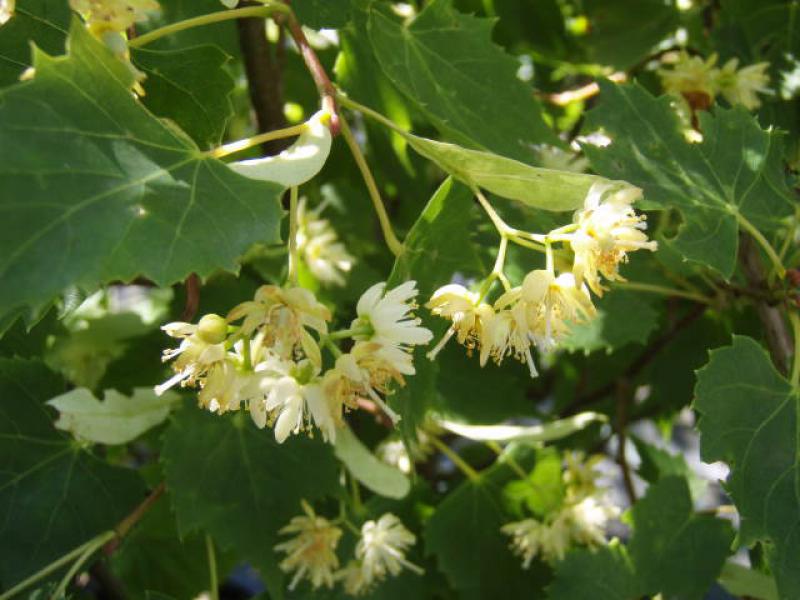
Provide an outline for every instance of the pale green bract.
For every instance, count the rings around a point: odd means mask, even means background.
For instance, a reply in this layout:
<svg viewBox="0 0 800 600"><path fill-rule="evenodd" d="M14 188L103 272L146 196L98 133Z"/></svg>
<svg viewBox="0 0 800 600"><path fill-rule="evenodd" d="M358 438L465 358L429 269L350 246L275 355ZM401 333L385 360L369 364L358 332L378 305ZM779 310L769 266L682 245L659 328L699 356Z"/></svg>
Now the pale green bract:
<svg viewBox="0 0 800 600"><path fill-rule="evenodd" d="M80 440L111 445L124 444L135 439L145 432L163 422L180 398L175 392L167 392L160 396L156 395L151 388L135 388L131 396L127 397L114 390L105 390L103 401L98 400L87 388L77 388L50 400L46 403L59 411L59 417L55 424L56 428L70 433Z"/></svg>
<svg viewBox="0 0 800 600"><path fill-rule="evenodd" d="M385 497L399 499L405 497L410 489L410 481L401 471L377 459L353 433L348 425L338 429L334 450L336 457L344 463L354 477L375 493Z"/></svg>
<svg viewBox="0 0 800 600"><path fill-rule="evenodd" d="M585 412L570 417L539 425L520 426L516 425L474 425L445 420L438 420L439 424L447 430L462 437L477 441L509 442L513 441L535 443L549 442L563 438L583 429L593 423L600 423L607 422L608 418L603 414L592 412Z"/></svg>

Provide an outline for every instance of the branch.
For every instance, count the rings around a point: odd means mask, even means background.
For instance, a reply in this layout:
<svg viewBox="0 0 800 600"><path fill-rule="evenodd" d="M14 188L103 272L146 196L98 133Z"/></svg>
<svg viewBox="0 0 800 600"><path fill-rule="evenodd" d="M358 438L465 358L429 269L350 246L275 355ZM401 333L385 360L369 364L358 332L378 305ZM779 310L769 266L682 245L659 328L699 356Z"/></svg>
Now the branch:
<svg viewBox="0 0 800 600"><path fill-rule="evenodd" d="M191 322L196 315L199 305L199 292L200 284L199 277L194 272L187 277L185 281L185 286L186 296L184 308L180 319L185 322Z"/></svg>
<svg viewBox="0 0 800 600"><path fill-rule="evenodd" d="M578 398L571 404L561 411L561 417L568 416L578 413L587 406L613 393L618 386L620 380L632 380L651 362L655 359L662 350L683 330L704 314L707 308L706 304L696 303L684 316L673 324L671 328L648 345L645 349L629 366L620 378L590 392Z"/></svg>
<svg viewBox="0 0 800 600"><path fill-rule="evenodd" d="M764 300L759 300L754 302L758 316L763 326L767 344L773 362L780 373L787 376L794 351L793 337L782 310L778 306L774 306ZM754 241L748 234L742 233L740 237L739 260L744 274L750 286L755 289L764 290L768 289L767 277L759 250Z"/></svg>
<svg viewBox="0 0 800 600"><path fill-rule="evenodd" d="M285 17L288 30L296 44L314 81L321 99L322 108L327 110L331 113L330 129L332 135L338 135L340 128L340 124L335 89L315 52L311 47L299 23L292 12Z"/></svg>
<svg viewBox="0 0 800 600"><path fill-rule="evenodd" d="M159 500L166 490L166 484L162 481L139 505L114 528L116 536L104 546L104 553L108 555L112 554L116 549L121 541L140 520L155 503Z"/></svg>
<svg viewBox="0 0 800 600"><path fill-rule="evenodd" d="M280 54L280 44L283 40L279 40L276 58L272 56L270 44L266 37L264 18L245 18L237 21L238 34L243 57L251 104L255 113L258 131L262 133L284 128L286 123L283 111L283 84ZM264 142L262 148L265 154L276 154L288 146L291 142L285 139L277 139Z"/></svg>

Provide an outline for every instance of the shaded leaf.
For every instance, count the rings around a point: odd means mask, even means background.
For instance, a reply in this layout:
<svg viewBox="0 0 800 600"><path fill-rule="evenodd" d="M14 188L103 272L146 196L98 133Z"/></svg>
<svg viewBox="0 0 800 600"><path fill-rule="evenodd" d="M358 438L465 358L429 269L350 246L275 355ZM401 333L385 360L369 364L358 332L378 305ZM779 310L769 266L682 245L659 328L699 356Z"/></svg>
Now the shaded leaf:
<svg viewBox="0 0 800 600"><path fill-rule="evenodd" d="M351 0L296 0L292 3L292 7L299 21L304 25L313 29L332 28L340 28L346 25L349 19L351 7Z"/></svg>
<svg viewBox="0 0 800 600"><path fill-rule="evenodd" d="M702 415L699 425L701 436L701 456L706 463L724 459L732 468L726 486L741 516L740 539L748 546L758 540L768 540L771 544L769 559L782 599L800 595L800 495L796 483L800 474L798 467L798 394L774 368L765 350L750 337L734 336L732 345L712 351L707 365L698 372L694 406Z"/></svg>
<svg viewBox="0 0 800 600"><path fill-rule="evenodd" d="M454 10L450 0L432 0L410 24L404 25L398 22L388 9L378 3L371 4L368 28L370 41L380 64L386 74L444 134L463 145L488 150L523 161L531 160L530 144L546 142L557 145L559 141L543 120L541 106L534 98L531 89L516 77L518 63L491 42L492 21L462 14Z"/></svg>
<svg viewBox="0 0 800 600"><path fill-rule="evenodd" d="M128 88L132 78L127 69L75 21L71 31L69 56L54 59L36 51L37 76L33 81L6 88L0 96L0 135L13 136L17 143L0 146L0 210L3 215L0 238L0 312L19 305L44 303L69 284L96 285L99 281L128 280L141 274L164 286L183 279L192 271L204 276L219 268L235 270L237 258L255 241L278 241L280 185L247 180L198 150L190 141L148 113L132 96Z"/></svg>
<svg viewBox="0 0 800 600"><path fill-rule="evenodd" d="M550 600L583 600L590 597L594 600L632 600L639 597L631 563L626 551L617 541L597 550L579 549L568 553L564 560L557 565L554 580L548 589Z"/></svg>
<svg viewBox="0 0 800 600"><path fill-rule="evenodd" d="M55 429L44 402L64 390L64 382L39 362L16 359L0 359L0 540L0 580L10 587L57 558L100 533L111 529L144 498L145 488L139 476L131 470L107 464Z"/></svg>
<svg viewBox="0 0 800 600"><path fill-rule="evenodd" d="M13 17L0 28L0 87L15 83L23 72L31 66L31 42L46 52L57 53L63 50L71 13L68 3L62 0L17 0Z"/></svg>

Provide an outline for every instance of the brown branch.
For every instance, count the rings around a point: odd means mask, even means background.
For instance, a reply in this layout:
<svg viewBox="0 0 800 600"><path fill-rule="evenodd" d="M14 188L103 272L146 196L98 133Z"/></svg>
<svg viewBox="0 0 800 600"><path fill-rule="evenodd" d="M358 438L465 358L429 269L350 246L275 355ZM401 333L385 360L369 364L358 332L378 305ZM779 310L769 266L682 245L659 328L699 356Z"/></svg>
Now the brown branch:
<svg viewBox="0 0 800 600"><path fill-rule="evenodd" d="M199 305L199 292L200 284L199 277L194 273L189 275L185 281L185 286L186 296L184 308L180 319L185 322L191 322L196 315Z"/></svg>
<svg viewBox="0 0 800 600"><path fill-rule="evenodd" d="M255 114L258 132L262 133L286 127L286 123L283 111L283 86L281 48L283 38L279 39L276 50L276 56L273 57L270 43L266 36L264 18L246 18L237 20L240 47L242 51L251 105ZM266 142L261 146L265 154L276 154L292 143L288 138ZM251 3L241 3L246 6Z"/></svg>
<svg viewBox="0 0 800 600"><path fill-rule="evenodd" d="M703 315L708 307L704 304L696 303L683 317L674 323L670 329L653 341L629 366L620 378L624 380L632 380L672 341L677 334ZM577 399L561 411L561 416L568 416L576 413L585 407L605 397L614 392L618 385L618 379L596 389Z"/></svg>
<svg viewBox="0 0 800 600"><path fill-rule="evenodd" d="M783 312L779 306L775 306L764 300L759 300L754 303L760 320L763 326L767 344L774 364L779 371L784 375L788 374L794 351L794 346L792 334ZM740 237L739 260L743 272L750 286L755 289L762 290L768 290L767 278L759 250L755 242L748 234L742 233Z"/></svg>
<svg viewBox="0 0 800 600"><path fill-rule="evenodd" d="M331 115L330 128L332 135L337 135L340 129L340 124L336 99L336 91L318 57L306 38L301 26L294 15L290 13L286 19L286 25L290 34L298 47L320 95L322 108L328 110Z"/></svg>
<svg viewBox="0 0 800 600"><path fill-rule="evenodd" d="M104 553L108 555L112 554L116 549L122 540L147 512L163 495L166 490L166 486L165 482L161 482L132 512L121 521L117 525L114 529L116 537L106 544L104 548Z"/></svg>

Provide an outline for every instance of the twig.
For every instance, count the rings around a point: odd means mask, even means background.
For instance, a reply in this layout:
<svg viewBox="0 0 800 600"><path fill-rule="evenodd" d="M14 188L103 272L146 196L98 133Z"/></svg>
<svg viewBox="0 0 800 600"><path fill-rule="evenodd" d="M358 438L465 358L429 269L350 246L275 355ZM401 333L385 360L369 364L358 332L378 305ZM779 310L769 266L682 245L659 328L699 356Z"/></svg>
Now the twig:
<svg viewBox="0 0 800 600"><path fill-rule="evenodd" d="M546 94L538 94L539 97L549 103L558 106L566 106L574 102L586 100L598 94L600 90L599 86L597 82L592 82L577 89L562 91L562 92ZM623 72L616 72L606 77L611 81L617 83L624 83L627 79L627 75Z"/></svg>
<svg viewBox="0 0 800 600"><path fill-rule="evenodd" d="M693 306L691 310L679 320L667 331L655 340L631 363L622 376L628 380L633 380L673 339L678 333L687 327L704 314L707 307L705 304L698 303ZM617 388L617 382L613 381L578 398L561 412L562 417L575 414L587 406L611 394Z"/></svg>
<svg viewBox="0 0 800 600"><path fill-rule="evenodd" d="M755 307L764 329L766 340L773 362L778 370L784 375L788 374L794 350L794 345L792 335L783 313L778 307L770 305L767 301L756 301ZM751 287L757 289L764 289L767 284L767 277L758 247L749 235L743 232L740 236L739 260L746 279Z"/></svg>
<svg viewBox="0 0 800 600"><path fill-rule="evenodd" d="M185 322L191 322L194 318L197 312L199 305L199 294L200 284L199 277L194 272L187 277L185 281L185 288L186 296L184 308L180 319Z"/></svg>
<svg viewBox="0 0 800 600"><path fill-rule="evenodd" d="M141 519L154 504L159 500L166 490L166 486L165 482L161 482L138 506L115 527L116 537L104 546L104 553L111 554L115 551L121 541L129 532Z"/></svg>
<svg viewBox="0 0 800 600"><path fill-rule="evenodd" d="M321 99L322 108L327 110L331 113L330 129L332 135L337 135L340 130L340 122L336 98L336 91L318 57L306 38L301 26L292 12L285 16L286 25L290 34L298 48L313 79Z"/></svg>
<svg viewBox="0 0 800 600"><path fill-rule="evenodd" d="M251 105L255 114L258 132L263 133L286 128L286 122L283 110L283 81L280 55L281 51L280 45L284 40L279 39L275 58L271 51L270 44L266 36L263 18L247 18L237 21L239 42L243 57ZM264 153L269 155L278 153L290 144L289 139L269 138L261 142Z"/></svg>

